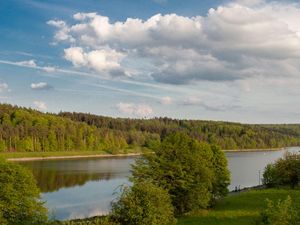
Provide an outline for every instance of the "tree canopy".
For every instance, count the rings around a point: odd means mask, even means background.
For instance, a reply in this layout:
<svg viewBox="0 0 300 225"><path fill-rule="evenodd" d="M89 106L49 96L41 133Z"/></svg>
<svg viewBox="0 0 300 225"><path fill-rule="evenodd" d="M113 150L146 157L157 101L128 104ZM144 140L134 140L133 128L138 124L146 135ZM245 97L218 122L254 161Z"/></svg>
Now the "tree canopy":
<svg viewBox="0 0 300 225"><path fill-rule="evenodd" d="M227 162L223 152L218 147L204 143L199 142L183 133L175 133L166 137L160 146L151 154L144 155L133 167L132 182L151 182L168 191L171 197L174 208L177 215L197 209L202 208L206 208L212 204L216 198L226 195L230 179L229 172L227 168Z"/></svg>
<svg viewBox="0 0 300 225"><path fill-rule="evenodd" d="M43 204L40 200L40 195L39 190L36 185L35 180L30 172L21 166L13 163L9 163L3 160L0 160L0 225L42 225L47 223L47 211Z"/></svg>

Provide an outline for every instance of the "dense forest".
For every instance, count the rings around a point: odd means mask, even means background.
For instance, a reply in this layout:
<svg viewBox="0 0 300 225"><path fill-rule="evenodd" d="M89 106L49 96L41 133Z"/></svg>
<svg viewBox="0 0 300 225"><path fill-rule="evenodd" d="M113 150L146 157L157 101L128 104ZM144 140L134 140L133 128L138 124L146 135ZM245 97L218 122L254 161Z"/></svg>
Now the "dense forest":
<svg viewBox="0 0 300 225"><path fill-rule="evenodd" d="M58 114L44 113L31 109L5 104L0 104L0 152L37 151L47 152L52 151L105 151L112 154L119 153L126 153L128 149L145 147L150 148L158 144L169 134L178 131L184 132L200 141L205 141L212 144L220 145L222 149L240 149L273 148L300 145L300 125L295 124L275 125L255 125L225 122L206 121L196 120L182 120L166 118L139 119L112 118L83 113L76 113L62 112Z"/></svg>

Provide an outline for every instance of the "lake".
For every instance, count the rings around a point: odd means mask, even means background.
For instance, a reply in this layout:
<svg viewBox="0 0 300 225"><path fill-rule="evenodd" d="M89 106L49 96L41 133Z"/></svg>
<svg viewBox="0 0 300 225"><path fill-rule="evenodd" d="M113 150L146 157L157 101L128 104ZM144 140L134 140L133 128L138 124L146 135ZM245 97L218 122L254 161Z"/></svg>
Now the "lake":
<svg viewBox="0 0 300 225"><path fill-rule="evenodd" d="M46 206L49 210L51 215L57 219L71 219L88 217L106 214L109 210L111 201L116 198L118 189L122 184L128 184L128 177L130 174L130 165L135 162L135 157L125 157L117 158L92 158L34 161L18 162L28 168L32 171L42 192L42 200L46 202ZM293 147L285 150L277 151L243 152L226 152L232 181L228 189L233 190L237 185L241 188L259 185L265 165L283 156L284 152L300 152L300 147Z"/></svg>

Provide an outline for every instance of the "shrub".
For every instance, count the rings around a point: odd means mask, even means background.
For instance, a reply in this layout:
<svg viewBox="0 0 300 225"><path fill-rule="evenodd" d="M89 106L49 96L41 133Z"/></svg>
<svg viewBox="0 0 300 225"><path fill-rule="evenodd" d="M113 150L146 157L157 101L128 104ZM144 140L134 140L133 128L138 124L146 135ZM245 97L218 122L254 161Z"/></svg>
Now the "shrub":
<svg viewBox="0 0 300 225"><path fill-rule="evenodd" d="M258 220L257 225L298 225L300 224L300 220L299 215L298 215L296 210L293 208L292 203L290 196L288 196L286 200L283 201L279 200L276 205L274 202L273 202L267 199L267 209L265 210L261 213L259 221Z"/></svg>
<svg viewBox="0 0 300 225"><path fill-rule="evenodd" d="M293 188L299 184L300 178L300 154L292 154L288 153L282 158L277 161L273 164L269 164L265 169L263 176L263 182L266 186L271 187L277 185L289 185Z"/></svg>
<svg viewBox="0 0 300 225"><path fill-rule="evenodd" d="M123 192L117 201L112 204L112 208L111 219L123 225L172 225L176 224L176 220L173 214L173 209L170 198L167 192L151 183L145 182L136 183L131 187L127 187L123 188Z"/></svg>
<svg viewBox="0 0 300 225"><path fill-rule="evenodd" d="M278 183L278 176L277 171L275 165L271 164L268 164L265 168L265 170L263 176L263 184L270 188L271 187L273 187L277 185Z"/></svg>

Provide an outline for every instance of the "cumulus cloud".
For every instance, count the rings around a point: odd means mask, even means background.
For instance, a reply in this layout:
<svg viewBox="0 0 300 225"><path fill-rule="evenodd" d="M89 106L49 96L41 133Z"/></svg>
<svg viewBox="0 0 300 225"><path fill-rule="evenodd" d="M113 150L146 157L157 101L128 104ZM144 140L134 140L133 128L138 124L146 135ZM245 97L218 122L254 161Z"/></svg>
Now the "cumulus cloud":
<svg viewBox="0 0 300 225"><path fill-rule="evenodd" d="M155 15L145 20L137 18L128 18L124 21L111 22L108 17L94 13L78 13L73 16L74 21L71 25L59 20L52 20L47 22L58 30L54 37L56 41L63 41L69 43L69 47L65 49L65 58L77 67L83 67L110 74L126 74L127 69L140 70L133 61L138 58L153 65L150 74L153 79L159 82L174 84L183 84L201 80L214 81L232 81L255 77L286 77L299 76L300 68L298 61L300 57L300 30L299 19L300 9L297 5L288 3L268 3L262 0L237 0L208 11L206 16L185 17L175 14Z"/></svg>
<svg viewBox="0 0 300 225"><path fill-rule="evenodd" d="M86 66L99 72L104 72L109 74L115 76L125 75L126 73L122 68L120 64L120 63L124 56L122 53L116 51L116 50L108 48L107 49L95 50L88 52L84 52L83 48L79 47L72 47L64 50L65 56L64 54L65 59L71 62L74 66L79 67Z"/></svg>
<svg viewBox="0 0 300 225"><path fill-rule="evenodd" d="M8 84L4 82L2 84L0 81L0 93L3 92L8 91Z"/></svg>
<svg viewBox="0 0 300 225"><path fill-rule="evenodd" d="M32 83L30 86L32 90L49 90L53 88L53 87L45 82L41 82L37 83Z"/></svg>
<svg viewBox="0 0 300 225"><path fill-rule="evenodd" d="M117 104L117 109L122 113L135 116L142 117L148 117L152 115L153 114L153 110L150 106L146 104L142 104L126 103L121 102Z"/></svg>
<svg viewBox="0 0 300 225"><path fill-rule="evenodd" d="M47 106L45 102L41 101L34 101L33 103L36 109L37 108L39 110L43 111L47 110Z"/></svg>

